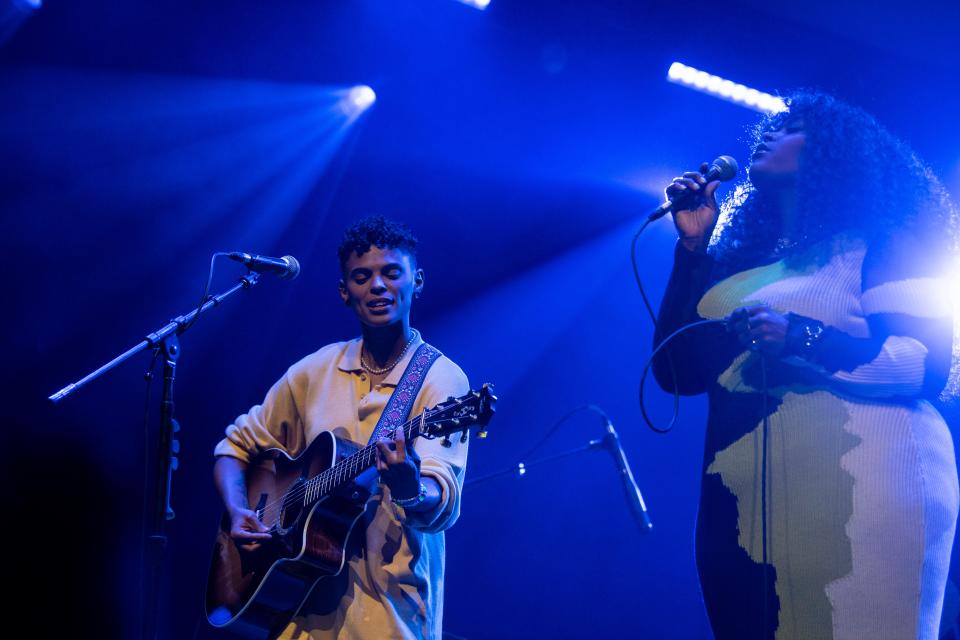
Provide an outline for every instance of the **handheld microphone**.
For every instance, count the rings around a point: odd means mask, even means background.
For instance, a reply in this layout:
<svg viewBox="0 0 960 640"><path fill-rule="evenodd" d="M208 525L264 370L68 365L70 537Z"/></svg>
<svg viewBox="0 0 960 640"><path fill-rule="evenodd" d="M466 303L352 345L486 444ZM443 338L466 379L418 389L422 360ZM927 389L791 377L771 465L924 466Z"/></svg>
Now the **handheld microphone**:
<svg viewBox="0 0 960 640"><path fill-rule="evenodd" d="M653 527L642 496L633 476L625 454L619 440L618 435L609 419L606 424L606 434L602 441L613 456L621 477L628 502L644 533L649 533Z"/></svg>
<svg viewBox="0 0 960 640"><path fill-rule="evenodd" d="M294 257L289 255L279 258L250 254L242 252L232 252L225 255L230 259L242 263L252 271L263 274L264 273L275 275L284 280L293 280L299 275L300 269L299 263Z"/></svg>
<svg viewBox="0 0 960 640"><path fill-rule="evenodd" d="M735 159L731 156L723 155L714 160L705 176L706 184L716 180L725 181L731 180L737 175L738 169L738 165ZM666 201L656 209L652 213L648 215L647 221L651 222L658 219L668 213L676 210L690 203L690 194L683 193L673 199ZM700 194L699 190L696 194Z"/></svg>

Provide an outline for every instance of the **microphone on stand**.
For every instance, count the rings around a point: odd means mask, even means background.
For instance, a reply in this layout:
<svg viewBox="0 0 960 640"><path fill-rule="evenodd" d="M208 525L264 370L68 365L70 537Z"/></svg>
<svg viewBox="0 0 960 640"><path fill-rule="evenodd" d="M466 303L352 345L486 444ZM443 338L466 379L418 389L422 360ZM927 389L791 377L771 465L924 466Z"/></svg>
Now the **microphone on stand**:
<svg viewBox="0 0 960 640"><path fill-rule="evenodd" d="M611 422L607 419L606 426L606 435L599 443L610 451L618 468L621 477L628 502L644 533L649 533L653 526L640 491L633 476L625 454L619 440L618 435Z"/></svg>
<svg viewBox="0 0 960 640"><path fill-rule="evenodd" d="M736 177L738 170L738 165L735 159L730 156L723 155L714 160L704 177L707 184L715 180L728 181ZM685 193L665 202L647 216L647 221L651 222L658 219L667 213L690 205L690 193Z"/></svg>
<svg viewBox="0 0 960 640"><path fill-rule="evenodd" d="M263 274L264 273L275 275L284 280L293 280L299 275L300 269L299 263L294 257L289 255L279 258L257 255L241 252L234 252L225 254L230 259L242 263L252 271Z"/></svg>

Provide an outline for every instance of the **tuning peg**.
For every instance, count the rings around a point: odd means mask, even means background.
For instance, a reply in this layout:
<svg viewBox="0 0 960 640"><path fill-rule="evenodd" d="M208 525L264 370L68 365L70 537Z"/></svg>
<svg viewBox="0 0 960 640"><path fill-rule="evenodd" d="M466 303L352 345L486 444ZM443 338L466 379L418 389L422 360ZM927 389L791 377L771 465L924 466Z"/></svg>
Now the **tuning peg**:
<svg viewBox="0 0 960 640"><path fill-rule="evenodd" d="M459 426L460 424L460 419L458 418L454 418L450 419L450 421L453 426Z"/></svg>
<svg viewBox="0 0 960 640"><path fill-rule="evenodd" d="M465 430L461 432L460 444L461 443L466 443L468 439L468 430Z"/></svg>
<svg viewBox="0 0 960 640"><path fill-rule="evenodd" d="M445 435L441 443L445 448L449 448L452 446L452 442L450 440L449 435Z"/></svg>

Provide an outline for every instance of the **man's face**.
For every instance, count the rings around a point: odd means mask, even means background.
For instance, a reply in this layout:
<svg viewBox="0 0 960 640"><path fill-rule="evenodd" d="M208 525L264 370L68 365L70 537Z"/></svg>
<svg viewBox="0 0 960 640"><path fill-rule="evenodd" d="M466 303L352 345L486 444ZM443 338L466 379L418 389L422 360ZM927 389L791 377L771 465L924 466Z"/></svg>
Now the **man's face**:
<svg viewBox="0 0 960 640"><path fill-rule="evenodd" d="M414 294L420 291L423 285L423 271L416 268L410 255L402 249L383 249L373 246L360 257L354 252L346 262L344 278L340 284L340 295L344 302L353 309L361 323L373 327L386 326L408 319Z"/></svg>

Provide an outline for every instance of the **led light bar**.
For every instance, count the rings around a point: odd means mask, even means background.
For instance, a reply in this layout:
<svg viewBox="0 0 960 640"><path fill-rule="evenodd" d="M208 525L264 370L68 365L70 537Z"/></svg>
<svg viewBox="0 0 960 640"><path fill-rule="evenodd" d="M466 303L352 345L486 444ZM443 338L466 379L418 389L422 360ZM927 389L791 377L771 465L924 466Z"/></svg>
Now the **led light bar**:
<svg viewBox="0 0 960 640"><path fill-rule="evenodd" d="M788 109L785 102L779 97L757 90L705 72L675 61L669 68L667 76L668 81L688 87L763 113L772 114Z"/></svg>

